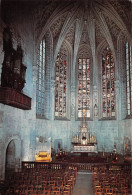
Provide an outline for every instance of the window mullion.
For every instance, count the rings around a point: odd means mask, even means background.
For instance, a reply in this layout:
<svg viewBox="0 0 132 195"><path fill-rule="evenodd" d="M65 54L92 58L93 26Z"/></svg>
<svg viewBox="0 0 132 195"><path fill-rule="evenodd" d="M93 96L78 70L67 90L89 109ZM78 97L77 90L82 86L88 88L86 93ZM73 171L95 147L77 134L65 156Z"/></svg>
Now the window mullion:
<svg viewBox="0 0 132 195"><path fill-rule="evenodd" d="M112 96L111 87L111 58L112 56L110 54L110 90L109 88L110 92L110 117L112 117L111 102L111 94Z"/></svg>
<svg viewBox="0 0 132 195"><path fill-rule="evenodd" d="M44 74L43 76L44 72L43 74L45 67L45 57L44 59L45 51L45 46L44 48L45 43L45 39L41 41L40 46L38 50L38 58L37 62L38 68L38 76L36 84L36 106L37 116L39 116L43 117L44 115Z"/></svg>
<svg viewBox="0 0 132 195"><path fill-rule="evenodd" d="M126 46L126 67L127 81L127 114L130 115L130 71L129 56L129 45L127 41Z"/></svg>
<svg viewBox="0 0 132 195"><path fill-rule="evenodd" d="M62 79L63 77L62 84L63 87L62 88L62 113L64 113L64 97L63 93L64 87L64 70L63 72L64 68L64 54L63 54L62 67L62 73L61 74L63 75Z"/></svg>
<svg viewBox="0 0 132 195"><path fill-rule="evenodd" d="M107 61L105 61L105 99L104 97L105 101L105 107L106 105L105 111L105 115L107 118L107 68L106 64L107 66ZM105 55L105 57L106 57L106 56Z"/></svg>
<svg viewBox="0 0 132 195"><path fill-rule="evenodd" d="M132 114L132 61L131 50L131 46L129 46L129 72L130 84L129 82L130 88L130 114Z"/></svg>

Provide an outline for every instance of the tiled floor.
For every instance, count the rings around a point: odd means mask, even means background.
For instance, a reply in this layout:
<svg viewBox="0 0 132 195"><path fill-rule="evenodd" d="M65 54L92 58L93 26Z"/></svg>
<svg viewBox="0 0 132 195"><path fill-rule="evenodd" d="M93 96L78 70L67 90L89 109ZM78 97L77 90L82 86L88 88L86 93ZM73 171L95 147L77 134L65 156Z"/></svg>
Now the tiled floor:
<svg viewBox="0 0 132 195"><path fill-rule="evenodd" d="M92 176L92 172L78 172L76 181L73 191L72 195L94 195L93 188Z"/></svg>

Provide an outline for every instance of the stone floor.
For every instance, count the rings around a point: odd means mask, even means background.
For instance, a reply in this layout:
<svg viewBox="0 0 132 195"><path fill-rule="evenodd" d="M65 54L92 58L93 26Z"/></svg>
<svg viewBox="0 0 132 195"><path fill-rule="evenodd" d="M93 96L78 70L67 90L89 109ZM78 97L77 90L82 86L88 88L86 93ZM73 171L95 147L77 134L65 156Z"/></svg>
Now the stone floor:
<svg viewBox="0 0 132 195"><path fill-rule="evenodd" d="M82 172L78 172L76 181L73 191L72 195L94 195L93 188L92 176L92 172L90 171L84 172L84 171Z"/></svg>

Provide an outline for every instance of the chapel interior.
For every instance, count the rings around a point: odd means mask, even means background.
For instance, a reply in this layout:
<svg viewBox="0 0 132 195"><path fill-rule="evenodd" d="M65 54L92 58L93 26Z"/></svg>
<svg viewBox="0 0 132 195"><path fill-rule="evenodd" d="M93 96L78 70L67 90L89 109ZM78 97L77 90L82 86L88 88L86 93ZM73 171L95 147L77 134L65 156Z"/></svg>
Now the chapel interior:
<svg viewBox="0 0 132 195"><path fill-rule="evenodd" d="M132 194L131 172L132 158L132 40L132 0L0 0L0 195L25 195L29 194L70 195L117 195Z"/></svg>

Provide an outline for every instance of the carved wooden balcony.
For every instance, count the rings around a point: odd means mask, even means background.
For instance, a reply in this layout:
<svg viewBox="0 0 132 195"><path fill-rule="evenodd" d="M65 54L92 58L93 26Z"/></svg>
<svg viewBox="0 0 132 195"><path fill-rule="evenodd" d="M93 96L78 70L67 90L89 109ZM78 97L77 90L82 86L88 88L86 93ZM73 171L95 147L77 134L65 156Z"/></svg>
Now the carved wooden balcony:
<svg viewBox="0 0 132 195"><path fill-rule="evenodd" d="M12 88L4 87L0 87L0 103L1 103L15 107L21 109L26 110L30 110L31 108L31 98L20 92L19 92Z"/></svg>

